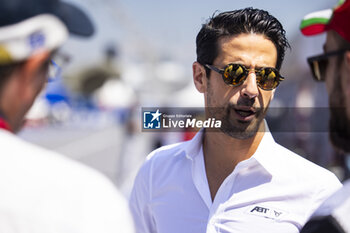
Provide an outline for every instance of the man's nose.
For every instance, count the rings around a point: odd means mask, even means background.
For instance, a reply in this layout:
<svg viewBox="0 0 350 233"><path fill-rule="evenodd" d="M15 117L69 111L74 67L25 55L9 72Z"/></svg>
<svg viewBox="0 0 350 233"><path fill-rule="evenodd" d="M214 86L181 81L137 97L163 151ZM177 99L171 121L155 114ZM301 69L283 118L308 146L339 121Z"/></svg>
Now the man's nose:
<svg viewBox="0 0 350 233"><path fill-rule="evenodd" d="M259 94L259 92L256 80L256 76L255 72L250 72L248 75L248 76L242 85L241 93L242 97L243 97L247 98L252 99L258 96Z"/></svg>

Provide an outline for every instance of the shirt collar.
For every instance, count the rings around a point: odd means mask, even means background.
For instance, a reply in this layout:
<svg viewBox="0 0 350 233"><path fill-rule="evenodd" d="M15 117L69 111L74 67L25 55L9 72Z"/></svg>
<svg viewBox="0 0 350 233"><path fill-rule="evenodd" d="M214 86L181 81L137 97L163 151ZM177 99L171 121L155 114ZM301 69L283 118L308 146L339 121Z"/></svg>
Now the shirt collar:
<svg viewBox="0 0 350 233"><path fill-rule="evenodd" d="M274 152L274 148L276 144L274 140L267 124L266 120L264 120L265 124L265 132L263 137L257 149L250 159L248 159L241 162L237 165L250 164L255 165L256 162L260 165L271 175L275 173L276 169L275 164L276 164ZM200 154L200 150L202 146L203 140L203 135L204 129L202 128L195 136L192 140L185 142L186 143L181 151L184 151L187 158L193 161L196 156Z"/></svg>
<svg viewBox="0 0 350 233"><path fill-rule="evenodd" d="M257 149L250 159L254 160L266 170L270 175L276 174L276 165L275 167L276 161L276 156L279 156L275 154L276 150L275 148L276 144L276 143L269 129L267 124L265 120L265 132L263 137Z"/></svg>
<svg viewBox="0 0 350 233"><path fill-rule="evenodd" d="M200 154L200 150L202 146L203 140L203 136L204 128L201 128L196 134L194 138L191 140L186 142L186 144L183 149L184 152L185 150L186 157L191 160L193 160L196 155Z"/></svg>

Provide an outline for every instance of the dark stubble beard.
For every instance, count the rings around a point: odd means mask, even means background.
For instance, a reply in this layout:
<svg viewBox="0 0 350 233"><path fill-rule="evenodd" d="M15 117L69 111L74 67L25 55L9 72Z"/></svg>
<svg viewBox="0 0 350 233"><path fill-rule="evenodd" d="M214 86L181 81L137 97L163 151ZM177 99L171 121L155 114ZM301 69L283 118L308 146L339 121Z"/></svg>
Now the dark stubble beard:
<svg viewBox="0 0 350 233"><path fill-rule="evenodd" d="M330 108L330 121L329 123L330 139L335 149L341 152L350 153L350 120L347 116L345 104L345 95L342 88L339 74L334 82L335 86L330 94L329 98Z"/></svg>
<svg viewBox="0 0 350 233"><path fill-rule="evenodd" d="M254 119L249 122L243 122L236 119L235 114L235 110L234 110L236 106L247 106L252 107L245 101L239 101L236 105L229 103L224 107L207 108L209 117L212 117L218 120L221 120L222 124L220 130L220 131L229 136L233 138L242 140L251 138L256 135L265 116L268 108L263 108L256 109L256 113Z"/></svg>

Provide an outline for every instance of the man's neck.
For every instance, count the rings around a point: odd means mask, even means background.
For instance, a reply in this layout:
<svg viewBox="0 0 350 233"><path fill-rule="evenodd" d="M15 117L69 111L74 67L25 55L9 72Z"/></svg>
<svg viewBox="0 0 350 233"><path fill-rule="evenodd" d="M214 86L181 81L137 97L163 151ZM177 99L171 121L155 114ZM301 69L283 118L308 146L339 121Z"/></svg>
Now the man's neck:
<svg viewBox="0 0 350 233"><path fill-rule="evenodd" d="M253 137L244 140L231 137L221 132L205 132L203 140L203 150L205 165L206 172L212 199L214 199L216 193L221 184L228 175L232 173L237 164L242 161L248 159L254 154L258 147L264 135L264 122L262 122L258 131Z"/></svg>

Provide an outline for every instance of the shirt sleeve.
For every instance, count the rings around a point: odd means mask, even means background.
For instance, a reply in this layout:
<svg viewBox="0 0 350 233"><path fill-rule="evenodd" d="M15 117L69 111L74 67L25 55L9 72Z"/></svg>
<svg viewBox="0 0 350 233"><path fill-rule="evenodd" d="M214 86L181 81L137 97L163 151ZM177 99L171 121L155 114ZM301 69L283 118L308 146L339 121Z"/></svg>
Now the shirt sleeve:
<svg viewBox="0 0 350 233"><path fill-rule="evenodd" d="M155 222L152 215L151 200L151 190L150 183L151 185L150 174L150 170L149 161L147 161L141 168L138 173L135 180L131 195L129 202L129 206L134 219L136 229L136 233L156 233Z"/></svg>
<svg viewBox="0 0 350 233"><path fill-rule="evenodd" d="M317 209L321 207L324 202L337 191L343 186L336 176L332 174L328 180L325 180L323 181L325 185L317 194L315 197L314 202L315 203L314 208L311 210L313 214Z"/></svg>

